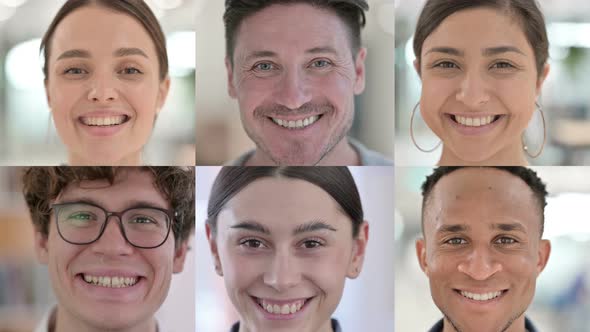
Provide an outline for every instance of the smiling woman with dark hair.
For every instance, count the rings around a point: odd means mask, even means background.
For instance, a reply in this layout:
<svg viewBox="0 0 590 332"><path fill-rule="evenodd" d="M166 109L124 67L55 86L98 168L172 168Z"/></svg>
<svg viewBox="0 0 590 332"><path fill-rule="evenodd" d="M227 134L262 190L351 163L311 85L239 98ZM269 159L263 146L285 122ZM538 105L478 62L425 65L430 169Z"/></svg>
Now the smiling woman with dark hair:
<svg viewBox="0 0 590 332"><path fill-rule="evenodd" d="M529 149L523 135L536 109L545 123L542 108L537 100L549 71L548 56L548 41L544 18L535 0L428 0L425 5L418 20L414 39L415 67L422 82L422 94L419 102L413 109L410 122L410 135L417 148L426 152L435 150L419 146L414 139L412 127L415 114L418 108L430 129L440 138L443 148L439 165L528 165L526 154L533 159L542 153L545 137L541 149Z"/></svg>
<svg viewBox="0 0 590 332"><path fill-rule="evenodd" d="M228 294L240 317L240 321L234 325L231 331L273 331L280 330L314 332L341 332L340 324L331 318L342 297L346 278L358 278L363 264L368 237L368 225L363 219L363 211L358 191L352 175L346 167L224 167L218 175L213 186L208 205L206 229L217 274L223 276Z"/></svg>
<svg viewBox="0 0 590 332"><path fill-rule="evenodd" d="M44 73L47 98L58 134L68 150L68 163L74 165L138 165L142 164L141 153L150 136L157 117L165 102L170 86L165 38L157 19L143 0L67 0L57 14L43 37L41 48L45 60Z"/></svg>

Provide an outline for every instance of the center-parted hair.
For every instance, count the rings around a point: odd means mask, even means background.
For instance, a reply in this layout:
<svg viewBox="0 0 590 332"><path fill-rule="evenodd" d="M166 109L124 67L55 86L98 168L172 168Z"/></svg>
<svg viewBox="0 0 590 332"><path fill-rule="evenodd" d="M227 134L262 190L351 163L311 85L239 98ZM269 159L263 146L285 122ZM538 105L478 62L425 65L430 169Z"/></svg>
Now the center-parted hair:
<svg viewBox="0 0 590 332"><path fill-rule="evenodd" d="M419 63L421 62L421 56L423 44L426 39L446 18L455 13L463 10L481 8L489 8L498 10L507 14L514 18L520 25L528 42L533 50L536 62L537 76L541 76L549 55L549 44L544 17L536 0L428 0L423 7L416 26L413 43L414 54ZM461 35L456 37L460 39Z"/></svg>
<svg viewBox="0 0 590 332"><path fill-rule="evenodd" d="M33 224L36 230L46 236L49 234L49 227L51 216L51 204L69 184L76 184L82 181L105 180L112 186L121 173L127 171L142 171L149 172L153 179L154 186L166 199L175 213L175 217L171 226L177 245L187 240L194 228L195 210L195 172L194 167L183 168L179 167L81 167L60 166L62 167L32 167L25 170L23 177L23 193L30 212ZM129 197L130 201L136 197Z"/></svg>
<svg viewBox="0 0 590 332"><path fill-rule="evenodd" d="M347 167L303 167L299 166L283 167L228 167L221 169L214 182L208 203L207 218L207 223L210 227L213 235L217 233L217 217L229 201L249 184L259 179L268 178L298 179L306 181L319 187L329 194L338 204L342 211L348 216L352 223L353 237L358 235L360 227L364 220L362 207L359 193L353 177Z"/></svg>
<svg viewBox="0 0 590 332"><path fill-rule="evenodd" d="M223 18L225 26L226 46L226 54L230 62L233 64L233 58L237 35L241 22L248 17L272 5L279 4L284 5L300 3L309 4L315 7L332 11L343 21L348 29L353 53L354 57L361 47L361 28L366 24L366 19L364 11L368 10L369 6L366 0L225 0L225 12Z"/></svg>
<svg viewBox="0 0 590 332"><path fill-rule="evenodd" d="M422 206L422 230L424 234L424 216L431 194L439 180L445 176L455 171L466 168L488 168L500 170L511 174L521 179L531 190L538 207L541 221L540 236L542 236L544 229L544 210L547 203L546 198L548 194L546 190L546 186L534 171L526 167L518 166L444 166L436 168L432 174L427 177L421 188L423 197Z"/></svg>

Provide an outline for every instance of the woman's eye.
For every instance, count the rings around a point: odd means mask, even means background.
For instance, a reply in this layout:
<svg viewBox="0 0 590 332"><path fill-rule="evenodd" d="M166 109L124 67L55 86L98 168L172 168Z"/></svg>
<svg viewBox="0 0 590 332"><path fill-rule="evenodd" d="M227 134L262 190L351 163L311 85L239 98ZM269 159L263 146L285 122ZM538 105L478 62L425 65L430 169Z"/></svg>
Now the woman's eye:
<svg viewBox="0 0 590 332"><path fill-rule="evenodd" d="M330 61L322 59L323 60L317 60L312 62L311 65L312 67L319 68L323 68L327 67L332 64L331 63Z"/></svg>
<svg viewBox="0 0 590 332"><path fill-rule="evenodd" d="M458 68L458 67L455 63L448 61L442 61L444 62L440 62L434 65L433 67L437 68L450 69L454 68Z"/></svg>
<svg viewBox="0 0 590 332"><path fill-rule="evenodd" d="M64 71L64 74L75 75L79 75L86 74L87 72L86 70L79 68L69 68Z"/></svg>
<svg viewBox="0 0 590 332"><path fill-rule="evenodd" d="M468 242L464 239L460 238L454 238L447 240L445 243L453 245L458 245L465 244Z"/></svg>
<svg viewBox="0 0 590 332"><path fill-rule="evenodd" d="M275 69L274 65L272 63L266 62L261 62L263 63L259 63L254 66L254 69L261 71L269 71Z"/></svg>
<svg viewBox="0 0 590 332"><path fill-rule="evenodd" d="M138 74L142 74L142 72L136 68L132 67L128 67L126 68L125 68L121 71L120 72L121 74L132 75Z"/></svg>

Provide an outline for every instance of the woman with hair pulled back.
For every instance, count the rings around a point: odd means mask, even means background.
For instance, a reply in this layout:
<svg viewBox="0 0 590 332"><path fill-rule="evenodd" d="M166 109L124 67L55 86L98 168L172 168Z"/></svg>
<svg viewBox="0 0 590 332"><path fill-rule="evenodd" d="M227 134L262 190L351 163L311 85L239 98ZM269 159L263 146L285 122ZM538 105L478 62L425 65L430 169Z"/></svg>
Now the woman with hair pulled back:
<svg viewBox="0 0 590 332"><path fill-rule="evenodd" d="M412 112L411 125L418 108L427 125L442 141L442 153L438 165L528 165L527 156L534 158L541 154L546 135L545 119L538 99L544 82L549 72L548 55L548 40L544 18L535 0L427 0L419 18L414 37L415 68L422 82L421 99ZM523 135L535 111L539 112L543 122L543 145L534 149L529 148ZM411 127L410 133L415 144L421 151L434 151L416 144Z"/></svg>
<svg viewBox="0 0 590 332"><path fill-rule="evenodd" d="M368 237L368 225L364 220L360 197L352 175L346 167L223 167L215 180L208 204L206 228L216 273L223 277L228 295L239 315L239 321L233 325L231 332L259 331L342 332L340 325L332 316L341 299L346 278L358 278L362 268Z"/></svg>
<svg viewBox="0 0 590 332"><path fill-rule="evenodd" d="M68 152L68 163L72 165L142 165L141 153L151 134L157 117L165 102L170 86L165 37L155 16L143 0L67 0L55 16L42 40L41 49L44 59L45 88L48 102L57 131Z"/></svg>

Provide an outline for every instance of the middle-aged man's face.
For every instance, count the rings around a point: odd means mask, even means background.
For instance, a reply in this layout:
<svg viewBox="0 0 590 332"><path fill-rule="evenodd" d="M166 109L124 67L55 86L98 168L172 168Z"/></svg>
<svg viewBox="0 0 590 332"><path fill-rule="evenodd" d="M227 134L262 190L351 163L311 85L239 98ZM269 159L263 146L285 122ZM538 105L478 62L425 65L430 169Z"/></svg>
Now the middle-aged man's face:
<svg viewBox="0 0 590 332"><path fill-rule="evenodd" d="M337 151L347 144L345 137L352 124L354 110L353 97L364 90L364 62L366 50L362 49L356 54L352 54L349 30L343 21L333 12L306 4L272 5L244 19L237 31L233 63L227 58L229 95L238 100L243 125L248 135L256 144L263 158L276 164L316 164L331 151Z"/></svg>
<svg viewBox="0 0 590 332"><path fill-rule="evenodd" d="M362 266L368 233L368 224L363 224L356 240L352 234L352 223L332 197L318 186L303 180L264 178L252 182L229 201L218 217L217 233L214 238L208 228L208 234L218 273L223 275L229 297L240 314L241 327L246 331L264 331L323 332L332 331L330 318L341 298L346 277L357 278Z"/></svg>
<svg viewBox="0 0 590 332"><path fill-rule="evenodd" d="M432 298L445 317L445 331L479 331L483 332L524 331L524 313L534 297L536 279L545 266L550 252L549 240L540 240L541 212L532 191L525 182L516 176L502 170L474 168L457 170L443 177L434 188L424 212L424 238L417 241L416 247L420 265L429 279Z"/></svg>
<svg viewBox="0 0 590 332"><path fill-rule="evenodd" d="M48 236L36 233L36 248L39 259L42 263L47 264L53 288L58 300L57 324L61 328L71 331L87 331L91 328L102 330L121 330L134 328L142 331L152 331L154 327L153 315L163 302L168 292L172 274L182 271L187 247L186 243L176 246L172 231L162 246L151 249L141 249L131 246L124 238L116 218L110 218L102 235L96 242L86 245L76 245L65 242L59 235L54 216L52 214ZM119 212L138 205L169 209L171 205L153 184L153 177L149 172L137 171L125 171L119 173L112 187L106 180L84 181L80 184L70 184L58 196L54 203L78 202L82 201L100 206L109 211ZM113 278L122 279L126 282L119 281L119 287L113 287ZM86 277L96 277L98 282L86 282Z"/></svg>

